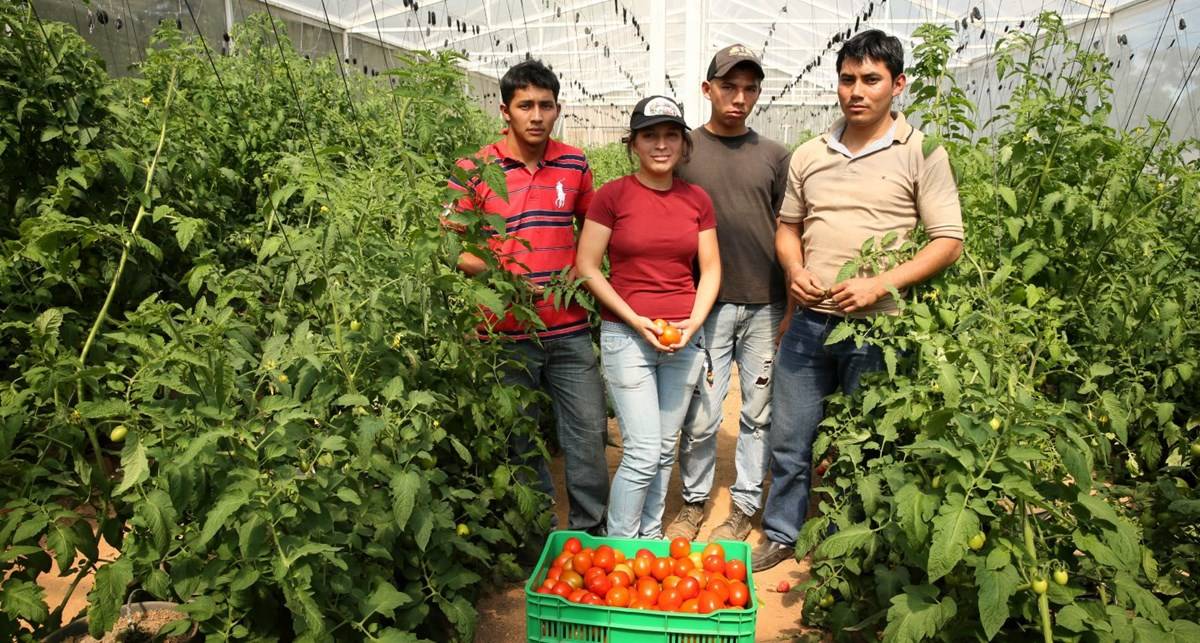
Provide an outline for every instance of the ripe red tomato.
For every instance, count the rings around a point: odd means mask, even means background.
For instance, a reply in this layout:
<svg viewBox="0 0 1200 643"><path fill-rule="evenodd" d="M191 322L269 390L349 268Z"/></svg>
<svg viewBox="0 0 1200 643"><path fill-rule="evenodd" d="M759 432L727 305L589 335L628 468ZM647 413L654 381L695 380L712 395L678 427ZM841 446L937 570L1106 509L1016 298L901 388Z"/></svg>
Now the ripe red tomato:
<svg viewBox="0 0 1200 643"><path fill-rule="evenodd" d="M670 554L671 558L678 559L686 557L691 549L690 543L686 538L678 537L671 541L670 546Z"/></svg>
<svg viewBox="0 0 1200 643"><path fill-rule="evenodd" d="M604 599L594 594L590 593L584 598L584 603L590 605L599 605L601 606L606 605Z"/></svg>
<svg viewBox="0 0 1200 643"><path fill-rule="evenodd" d="M584 573L593 565L592 553L586 550L584 550L574 555L572 561L574 569L580 573Z"/></svg>
<svg viewBox="0 0 1200 643"><path fill-rule="evenodd" d="M707 614L722 608L723 603L716 593L708 591L702 591L697 600L699 613Z"/></svg>
<svg viewBox="0 0 1200 643"><path fill-rule="evenodd" d="M697 569L693 569L688 572L686 576L695 578L700 584L702 588L707 585L709 579L707 573L702 570Z"/></svg>
<svg viewBox="0 0 1200 643"><path fill-rule="evenodd" d="M565 598L569 596L574 589L564 581L561 580L556 582L552 590L554 594L561 596Z"/></svg>
<svg viewBox="0 0 1200 643"><path fill-rule="evenodd" d="M613 552L615 560L617 564L625 563L627 560L626 554L622 551L618 549L614 549Z"/></svg>
<svg viewBox="0 0 1200 643"><path fill-rule="evenodd" d="M664 611L673 611L678 610L683 600L682 597L677 589L664 589L660 594L658 599L657 606Z"/></svg>
<svg viewBox="0 0 1200 643"><path fill-rule="evenodd" d="M715 574L724 574L726 569L726 563L723 558L713 555L711 555L703 558L703 567L705 571Z"/></svg>
<svg viewBox="0 0 1200 643"><path fill-rule="evenodd" d="M678 343L682 338L682 334L679 329L672 325L668 325L661 333L659 336L659 342L665 346L670 346Z"/></svg>
<svg viewBox="0 0 1200 643"><path fill-rule="evenodd" d="M655 605L662 591L656 581L644 578L638 581L636 588L638 596L641 602L648 606Z"/></svg>
<svg viewBox="0 0 1200 643"><path fill-rule="evenodd" d="M746 581L746 566L744 562L740 560L734 559L727 561L726 565L725 574L730 580L742 581Z"/></svg>
<svg viewBox="0 0 1200 643"><path fill-rule="evenodd" d="M698 596L701 590L701 586L695 578L689 576L681 579L677 585L677 589L685 600L695 598Z"/></svg>
<svg viewBox="0 0 1200 643"><path fill-rule="evenodd" d="M574 554L564 551L556 557L552 564L553 567L559 567L565 569L567 564L572 560Z"/></svg>
<svg viewBox="0 0 1200 643"><path fill-rule="evenodd" d="M598 576L606 576L606 575L603 569L595 566L593 566L586 571L583 576L586 581L591 578Z"/></svg>
<svg viewBox="0 0 1200 643"><path fill-rule="evenodd" d="M545 594L553 594L553 587L548 587L544 584L536 590L536 593Z"/></svg>
<svg viewBox="0 0 1200 643"><path fill-rule="evenodd" d="M562 567L552 567L548 571L546 575L546 579L559 580L563 571L564 571Z"/></svg>
<svg viewBox="0 0 1200 643"><path fill-rule="evenodd" d="M788 581L783 580L778 583L776 587L776 591L780 593L787 593L790 589L790 585Z"/></svg>
<svg viewBox="0 0 1200 643"><path fill-rule="evenodd" d="M736 607L745 607L749 601L749 592L748 587L744 582L734 580L729 586L729 596L727 601L729 605Z"/></svg>
<svg viewBox="0 0 1200 643"><path fill-rule="evenodd" d="M681 579L679 576L671 575L662 580L662 588L676 588Z"/></svg>
<svg viewBox="0 0 1200 643"><path fill-rule="evenodd" d="M684 576L695 567L690 558L686 557L674 559L673 568L673 574L679 576Z"/></svg>
<svg viewBox="0 0 1200 643"><path fill-rule="evenodd" d="M548 577L543 581L539 587L539 592L541 588L542 589L552 590L556 583L558 579L553 579Z"/></svg>
<svg viewBox="0 0 1200 643"><path fill-rule="evenodd" d="M562 551L571 553L573 555L580 552L582 549L582 542L576 537L569 537L564 543Z"/></svg>
<svg viewBox="0 0 1200 643"><path fill-rule="evenodd" d="M624 587L613 587L604 598L607 605L617 607L627 607L631 599L631 595L628 588Z"/></svg>
<svg viewBox="0 0 1200 643"><path fill-rule="evenodd" d="M611 572L615 564L615 557L611 548L604 550L602 548L597 550L592 560L592 564L603 569L607 572Z"/></svg>
<svg viewBox="0 0 1200 643"><path fill-rule="evenodd" d="M696 598L692 598L685 601L681 604L678 611L688 613L699 613L699 608L698 601Z"/></svg>
<svg viewBox="0 0 1200 643"><path fill-rule="evenodd" d="M655 554L648 549L644 548L640 548L637 552L635 557L638 559L647 558L645 559L653 560L656 558Z"/></svg>
<svg viewBox="0 0 1200 643"><path fill-rule="evenodd" d="M587 589L603 598L610 591L613 586L612 581L602 573L598 575L593 576L588 580Z"/></svg>
<svg viewBox="0 0 1200 643"><path fill-rule="evenodd" d="M614 587L618 586L627 588L632 586L633 580L629 575L621 571L614 571L608 575L608 578Z"/></svg>
<svg viewBox="0 0 1200 643"><path fill-rule="evenodd" d="M652 574L655 579L661 581L671 574L673 569L673 564L671 559L667 558L656 558L652 567Z"/></svg>
<svg viewBox="0 0 1200 643"><path fill-rule="evenodd" d="M715 593L719 598L722 604L728 601L729 593L729 586L725 581L718 579L710 579L709 583L706 585L705 590Z"/></svg>
<svg viewBox="0 0 1200 643"><path fill-rule="evenodd" d="M725 560L725 553L723 547L717 543L710 543L702 550L702 555L705 559L710 556L718 556L721 560Z"/></svg>
<svg viewBox="0 0 1200 643"><path fill-rule="evenodd" d="M581 603L583 599L588 593L587 589L580 588L574 590L568 597L568 601L575 603Z"/></svg>
<svg viewBox="0 0 1200 643"><path fill-rule="evenodd" d="M650 574L654 558L652 557L637 556L631 563L634 573L637 578L644 578Z"/></svg>

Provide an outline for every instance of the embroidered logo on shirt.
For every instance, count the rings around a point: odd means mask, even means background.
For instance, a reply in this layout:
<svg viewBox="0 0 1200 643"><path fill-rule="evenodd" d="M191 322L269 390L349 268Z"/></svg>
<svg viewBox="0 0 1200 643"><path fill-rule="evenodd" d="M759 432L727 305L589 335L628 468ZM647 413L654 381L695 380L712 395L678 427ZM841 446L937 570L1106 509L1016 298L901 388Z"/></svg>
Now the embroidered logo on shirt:
<svg viewBox="0 0 1200 643"><path fill-rule="evenodd" d="M561 208L565 207L566 195L561 179L555 185L556 194L555 205L556 208Z"/></svg>

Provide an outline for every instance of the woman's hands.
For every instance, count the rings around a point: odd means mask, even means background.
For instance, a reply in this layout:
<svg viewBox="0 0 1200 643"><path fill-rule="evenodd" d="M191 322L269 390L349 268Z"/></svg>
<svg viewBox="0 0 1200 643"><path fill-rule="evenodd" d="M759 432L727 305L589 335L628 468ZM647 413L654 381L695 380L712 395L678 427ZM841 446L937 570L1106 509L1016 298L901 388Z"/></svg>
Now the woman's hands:
<svg viewBox="0 0 1200 643"><path fill-rule="evenodd" d="M637 316L628 323L633 328L658 351L672 353L686 346L692 339L697 330L703 324L690 319L683 320L673 323L660 319L652 320L643 316Z"/></svg>

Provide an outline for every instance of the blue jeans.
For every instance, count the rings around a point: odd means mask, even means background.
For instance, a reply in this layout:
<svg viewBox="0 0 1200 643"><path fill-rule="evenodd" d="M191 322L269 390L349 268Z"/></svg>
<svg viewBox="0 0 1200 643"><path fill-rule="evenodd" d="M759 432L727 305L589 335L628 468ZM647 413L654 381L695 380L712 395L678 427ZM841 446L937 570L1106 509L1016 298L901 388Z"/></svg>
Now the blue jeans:
<svg viewBox="0 0 1200 643"><path fill-rule="evenodd" d="M713 371L713 383L701 382L695 390L683 428L679 452L683 499L688 503L707 502L713 483L716 461L717 435L723 419L722 406L728 392L733 361L737 361L741 390L740 422L735 455L736 480L731 488L732 502L745 514L753 516L761 506L763 484L769 460L768 435L771 425L772 374L776 348L775 337L784 312L783 303L751 305L730 303L717 303L705 322L704 335Z"/></svg>
<svg viewBox="0 0 1200 643"><path fill-rule="evenodd" d="M607 411L604 396L604 387L590 334L585 334L542 340L540 344L532 340L516 341L509 345L514 358L525 367L509 369L504 376L508 383L546 390L552 400L558 438L564 455L569 529L597 532L604 524L608 491L608 472L605 454L607 430ZM540 490L554 498L554 490L546 460L540 457L529 463L537 471ZM514 445L517 454L527 455L534 449L528 438L519 437ZM536 407L527 411L536 415Z"/></svg>
<svg viewBox="0 0 1200 643"><path fill-rule="evenodd" d="M702 374L704 358L698 339L673 353L658 352L634 330L623 323L604 321L601 327L601 345L602 363L610 397L620 425L623 443L622 459L612 482L607 523L608 536L616 537L661 538L665 499L678 436L693 390Z"/></svg>
<svg viewBox="0 0 1200 643"><path fill-rule="evenodd" d="M763 516L763 530L768 540L787 545L793 545L806 517L811 486L812 448L818 426L824 417L824 399L839 389L848 394L856 390L862 374L883 369L882 351L876 346L865 344L859 349L851 338L826 347L825 339L843 319L799 308L780 344L775 370L774 416L770 438L772 480Z"/></svg>

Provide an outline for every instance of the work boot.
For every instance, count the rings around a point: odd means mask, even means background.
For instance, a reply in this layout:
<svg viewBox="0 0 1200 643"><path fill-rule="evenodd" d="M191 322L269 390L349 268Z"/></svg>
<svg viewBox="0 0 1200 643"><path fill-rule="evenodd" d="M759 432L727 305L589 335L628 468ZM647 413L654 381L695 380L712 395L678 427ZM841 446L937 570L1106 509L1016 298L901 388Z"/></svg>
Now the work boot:
<svg viewBox="0 0 1200 643"><path fill-rule="evenodd" d="M753 550L751 562L751 572L755 573L767 570L786 560L795 558L794 547L768 540Z"/></svg>
<svg viewBox="0 0 1200 643"><path fill-rule="evenodd" d="M751 530L751 516L745 513L735 504L728 518L713 530L709 536L709 541L724 540L742 541L746 539Z"/></svg>
<svg viewBox="0 0 1200 643"><path fill-rule="evenodd" d="M670 540L681 537L690 541L695 539L704 518L705 502L691 503L685 503L665 531L665 539Z"/></svg>

